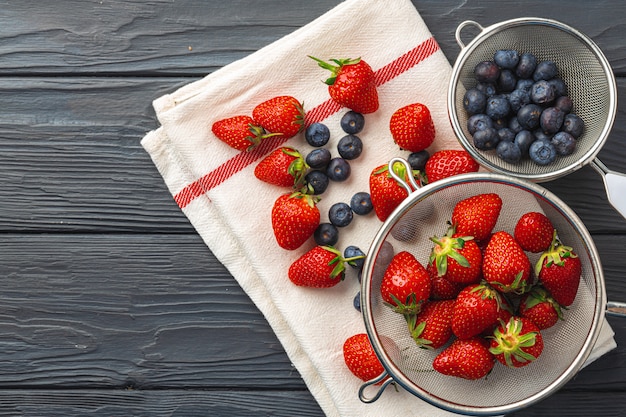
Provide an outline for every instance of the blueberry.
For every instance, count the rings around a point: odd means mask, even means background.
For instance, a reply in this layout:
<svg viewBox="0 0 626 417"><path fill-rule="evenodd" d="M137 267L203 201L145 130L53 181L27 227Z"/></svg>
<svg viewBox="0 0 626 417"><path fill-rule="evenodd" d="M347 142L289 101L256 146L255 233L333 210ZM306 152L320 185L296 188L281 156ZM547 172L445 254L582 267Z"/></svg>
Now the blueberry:
<svg viewBox="0 0 626 417"><path fill-rule="evenodd" d="M517 119L521 127L528 130L533 130L539 126L539 121L542 109L539 105L530 103L524 106L517 112Z"/></svg>
<svg viewBox="0 0 626 417"><path fill-rule="evenodd" d="M366 192L356 192L352 197L350 201L350 206L354 214L361 215L366 215L370 213L373 209L373 205L372 203L370 194Z"/></svg>
<svg viewBox="0 0 626 417"><path fill-rule="evenodd" d="M365 261L365 253L358 247L353 245L349 245L344 250L343 257L346 259L358 257L362 257L361 258L348 261L347 264L356 269L362 269Z"/></svg>
<svg viewBox="0 0 626 417"><path fill-rule="evenodd" d="M530 93L532 102L542 105L546 105L554 101L555 97L555 93L553 88L548 81L540 80L534 83Z"/></svg>
<svg viewBox="0 0 626 417"><path fill-rule="evenodd" d="M516 163L520 161L522 154L520 149L516 143L512 142L504 141L506 142L500 142L496 148L496 152L499 158L500 158L506 162L512 163Z"/></svg>
<svg viewBox="0 0 626 417"><path fill-rule="evenodd" d="M341 202L332 205L329 210L328 214L330 222L337 227L344 227L348 226L351 222L353 218L353 214L352 210L348 204Z"/></svg>
<svg viewBox="0 0 626 417"><path fill-rule="evenodd" d="M568 96L561 96L556 99L555 103L555 107L559 108L562 111L566 114L571 112L573 108L573 100Z"/></svg>
<svg viewBox="0 0 626 417"><path fill-rule="evenodd" d="M515 138L516 134L513 130L507 127L498 130L498 136L500 141L504 141L513 142Z"/></svg>
<svg viewBox="0 0 626 417"><path fill-rule="evenodd" d="M520 124L518 119L517 116L510 118L508 125L508 128L512 130L514 133L518 133L520 131L524 129Z"/></svg>
<svg viewBox="0 0 626 417"><path fill-rule="evenodd" d="M545 80L550 80L558 75L558 69L555 62L548 60L542 61L538 63L536 67L532 77L534 81Z"/></svg>
<svg viewBox="0 0 626 417"><path fill-rule="evenodd" d="M306 157L305 161L308 166L314 169L321 169L326 167L329 163L331 159L331 154L329 150L325 148L320 148L312 150Z"/></svg>
<svg viewBox="0 0 626 417"><path fill-rule="evenodd" d="M576 139L577 139L583 134L584 130L584 120L574 113L569 113L564 118L562 130L568 133Z"/></svg>
<svg viewBox="0 0 626 417"><path fill-rule="evenodd" d="M464 95L463 102L463 106L467 113L470 115L482 113L484 112L487 99L487 95L482 92L476 88L470 88Z"/></svg>
<svg viewBox="0 0 626 417"><path fill-rule="evenodd" d="M330 138L330 132L329 128L325 125L321 123L317 122L310 125L306 128L305 133L305 138L308 144L314 147L321 147L327 144Z"/></svg>
<svg viewBox="0 0 626 417"><path fill-rule="evenodd" d="M548 134L553 134L559 131L564 122L564 118L565 114L559 109L555 107L549 107L544 109L540 117L540 126L543 131Z"/></svg>
<svg viewBox="0 0 626 417"><path fill-rule="evenodd" d="M518 51L514 50L497 50L494 55L494 61L499 67L507 69L514 69L518 65L520 57Z"/></svg>
<svg viewBox="0 0 626 417"><path fill-rule="evenodd" d="M426 163L430 157L428 150L423 150L418 152L414 152L408 155L407 161L413 170L424 171Z"/></svg>
<svg viewBox="0 0 626 417"><path fill-rule="evenodd" d="M310 191L315 195L319 195L324 193L328 187L329 183L329 179L325 172L317 170L311 170L305 177L305 181Z"/></svg>
<svg viewBox="0 0 626 417"><path fill-rule="evenodd" d="M341 157L347 160L352 160L358 158L361 154L363 150L363 144L361 139L357 136L352 134L348 134L340 139L337 145L337 150Z"/></svg>
<svg viewBox="0 0 626 417"><path fill-rule="evenodd" d="M523 79L527 79L531 78L536 68L537 64L537 58L533 54L529 53L524 53L520 55L518 64L516 68L515 67L515 72L518 77Z"/></svg>
<svg viewBox="0 0 626 417"><path fill-rule="evenodd" d="M473 141L474 145L477 149L484 150L490 150L495 148L499 141L499 137L496 128L489 127L484 129L476 131L473 135Z"/></svg>
<svg viewBox="0 0 626 417"><path fill-rule="evenodd" d="M523 130L517 133L515 137L514 142L520 150L522 156L528 155L529 149L531 145L536 139L533 133L527 130Z"/></svg>
<svg viewBox="0 0 626 417"><path fill-rule="evenodd" d="M341 182L346 180L350 177L351 169L350 164L344 158L336 157L331 159L326 169L326 173L331 181Z"/></svg>
<svg viewBox="0 0 626 417"><path fill-rule="evenodd" d="M361 297L360 290L359 293L358 291L353 299L353 305L354 307L357 311L361 312Z"/></svg>
<svg viewBox="0 0 626 417"><path fill-rule="evenodd" d="M499 95L490 97L487 101L485 112L488 116L494 120L500 119L505 117L509 114L511 109L509 102L506 97Z"/></svg>
<svg viewBox="0 0 626 417"><path fill-rule="evenodd" d="M474 73L475 77L478 82L485 83L494 83L498 80L500 73L500 69L496 63L492 61L484 61L479 63L475 66Z"/></svg>
<svg viewBox="0 0 626 417"><path fill-rule="evenodd" d="M556 77L557 78L550 79L548 82L554 90L555 96L556 97L566 96L568 94L567 87L567 86L564 81L560 78Z"/></svg>
<svg viewBox="0 0 626 417"><path fill-rule="evenodd" d="M321 223L314 232L314 239L317 245L324 246L334 246L338 242L339 236L338 230L335 226L330 223Z"/></svg>
<svg viewBox="0 0 626 417"><path fill-rule="evenodd" d="M517 78L511 70L507 69L502 69L500 75L500 76L497 82L497 85L500 92L509 92L513 91L516 87L517 83Z"/></svg>
<svg viewBox="0 0 626 417"><path fill-rule="evenodd" d="M519 79L516 85L516 89L528 92L529 94L534 82L532 79Z"/></svg>
<svg viewBox="0 0 626 417"><path fill-rule="evenodd" d="M345 133L351 134L355 134L360 132L364 127L365 121L364 116L360 113L355 112L351 110L342 116L340 121L340 125L342 129Z"/></svg>
<svg viewBox="0 0 626 417"><path fill-rule="evenodd" d="M531 145L529 151L529 155L532 161L540 165L547 165L555 161L557 154L556 150L554 146L551 142L543 140L535 140Z"/></svg>
<svg viewBox="0 0 626 417"><path fill-rule="evenodd" d="M478 83L475 88L479 91L486 95L488 97L495 95L497 92L497 88L495 84L493 83Z"/></svg>
<svg viewBox="0 0 626 417"><path fill-rule="evenodd" d="M467 122L467 127L470 134L472 135L478 130L484 129L488 127L493 127L493 121L490 117L485 114L478 114L470 117Z"/></svg>
<svg viewBox="0 0 626 417"><path fill-rule="evenodd" d="M569 155L573 153L576 147L576 140L573 136L566 132L561 131L555 134L551 140L552 145L555 147L557 154L561 156L565 156Z"/></svg>
<svg viewBox="0 0 626 417"><path fill-rule="evenodd" d="M531 102L530 92L523 89L515 89L507 96L509 103L512 112L516 112L523 106Z"/></svg>
<svg viewBox="0 0 626 417"><path fill-rule="evenodd" d="M549 134L544 132L541 128L540 128L533 131L533 135L534 135L536 140L543 140L550 141L553 135L554 134Z"/></svg>

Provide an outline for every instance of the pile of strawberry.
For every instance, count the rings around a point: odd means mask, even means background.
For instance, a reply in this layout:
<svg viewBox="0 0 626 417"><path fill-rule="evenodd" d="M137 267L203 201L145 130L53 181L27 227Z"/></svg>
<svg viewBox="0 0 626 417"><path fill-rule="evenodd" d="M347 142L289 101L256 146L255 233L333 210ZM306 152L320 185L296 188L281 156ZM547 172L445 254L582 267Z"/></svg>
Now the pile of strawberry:
<svg viewBox="0 0 626 417"><path fill-rule="evenodd" d="M291 252L311 243L321 224L321 213L318 205L322 199L311 184L307 184L307 175L313 170L306 162L307 155L292 146L277 146L255 166L254 174L257 179L282 189L273 205L270 218L276 245ZM414 177L418 182L429 183L457 174L478 171L479 166L466 151L446 149L429 154L427 150L435 141L435 127L428 107L420 103L413 103L398 108L389 119L389 133L400 150L420 155L421 163L409 172L400 165L392 167L403 178ZM212 129L214 136L238 151L247 152L254 150L263 142L280 139L277 143L299 136L312 122L306 122L306 113L301 101L291 95L281 95L262 101L252 109L251 114L239 114L213 122ZM322 68L332 71L326 82L330 98L343 107L362 115L376 112L380 106L374 71L363 59L333 59L328 63L312 57ZM358 249L355 256L347 256L333 245L316 243L292 263L287 273L290 281L297 286L328 288L339 284L345 276L345 264L361 269L365 255ZM369 194L374 214L384 222L396 207L408 196L408 192L388 173L388 161L380 161L380 165L373 167L369 180ZM364 379L371 379L359 372L359 364L379 363L372 351L366 336L361 334L349 339L344 347L345 362L354 374ZM370 350L357 348L355 339L367 344ZM356 357L348 352L359 352Z"/></svg>
<svg viewBox="0 0 626 417"><path fill-rule="evenodd" d="M581 278L581 261L572 248L563 244L549 218L542 213L531 211L524 214L519 218L513 230L495 230L502 206L500 195L493 193L483 193L466 198L455 205L445 234L431 239L432 250L429 257L423 264L409 251L401 251L394 255L384 274L380 289L382 300L405 319L411 336L420 348L441 349L431 366L442 374L473 380L485 377L497 362L509 367L516 368L528 365L540 356L544 347L542 331L555 325L564 318L563 310L574 302ZM529 257L531 253L540 254L536 266L532 267Z"/></svg>

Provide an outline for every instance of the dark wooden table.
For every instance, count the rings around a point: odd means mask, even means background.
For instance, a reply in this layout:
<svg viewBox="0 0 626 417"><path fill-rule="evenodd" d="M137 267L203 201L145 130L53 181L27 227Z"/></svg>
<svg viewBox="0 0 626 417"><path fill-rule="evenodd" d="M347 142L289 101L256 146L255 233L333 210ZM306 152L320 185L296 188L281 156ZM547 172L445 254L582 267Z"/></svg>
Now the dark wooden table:
<svg viewBox="0 0 626 417"><path fill-rule="evenodd" d="M311 21L338 4L339 0L297 1L109 0L0 1L0 255L0 416L319 416L323 414L261 314L221 264L211 254L173 200L139 140L158 125L151 104L152 100L249 54ZM591 37L604 51L616 75L620 101L626 100L626 4L622 0L526 2L435 0L413 1L452 64L460 50L454 40L454 30L462 20L473 19L484 25L519 16L550 17L569 23ZM610 317L619 347L588 367L554 396L514 416L626 416L626 321ZM546 185L577 211L592 234L602 257L610 299L626 301L626 221L609 206L600 177L588 166ZM612 169L626 171L626 113L620 107L612 133L599 158Z"/></svg>

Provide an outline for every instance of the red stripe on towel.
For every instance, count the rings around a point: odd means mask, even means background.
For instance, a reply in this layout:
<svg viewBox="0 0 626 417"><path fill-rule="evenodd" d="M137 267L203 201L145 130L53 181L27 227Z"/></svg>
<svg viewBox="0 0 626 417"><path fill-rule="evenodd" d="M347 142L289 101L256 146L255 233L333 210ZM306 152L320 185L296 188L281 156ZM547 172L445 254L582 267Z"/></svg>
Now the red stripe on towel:
<svg viewBox="0 0 626 417"><path fill-rule="evenodd" d="M275 138L270 141L264 141L257 148L250 152L242 152L236 155L202 177L182 189L182 190L173 197L180 208L184 208L196 198L204 194L254 162L260 159L277 147L284 143L286 139ZM440 49L435 39L431 37L411 50L379 69L375 73L377 87L382 85L412 68ZM330 99L306 112L306 125L323 120L341 110L341 106Z"/></svg>

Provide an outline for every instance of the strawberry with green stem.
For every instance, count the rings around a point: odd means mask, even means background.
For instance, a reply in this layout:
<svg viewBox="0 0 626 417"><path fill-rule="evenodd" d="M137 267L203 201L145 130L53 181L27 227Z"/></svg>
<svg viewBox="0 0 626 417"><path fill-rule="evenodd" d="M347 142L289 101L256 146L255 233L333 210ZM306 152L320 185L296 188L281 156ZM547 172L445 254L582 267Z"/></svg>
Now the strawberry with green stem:
<svg viewBox="0 0 626 417"><path fill-rule="evenodd" d="M238 115L216 121L212 126L212 132L216 137L233 148L242 151L249 151L255 148L264 140L278 134L268 133L251 117L246 115Z"/></svg>
<svg viewBox="0 0 626 417"><path fill-rule="evenodd" d="M305 112L302 105L294 96L282 95L264 101L256 106L252 112L252 116L255 121L267 131L273 134L279 134L286 139L293 137L304 129Z"/></svg>
<svg viewBox="0 0 626 417"><path fill-rule="evenodd" d="M283 194L277 198L272 208L271 215L272 228L277 242L280 247L289 250L293 250L297 249L305 243L313 234L320 223L320 212L316 205L319 201L318 197L306 194L296 191L296 192Z"/></svg>
<svg viewBox="0 0 626 417"><path fill-rule="evenodd" d="M309 168L299 151L290 147L281 147L274 150L260 161L255 168L254 173L255 177L264 182L282 187L291 187L298 190L303 184L305 176Z"/></svg>
<svg viewBox="0 0 626 417"><path fill-rule="evenodd" d="M526 318L520 317L513 317L506 323L502 323L494 332L491 342L490 352L494 355L499 362L509 367L518 368L526 366L537 359L541 355L544 346L542 334L539 329L533 322Z"/></svg>
<svg viewBox="0 0 626 417"><path fill-rule="evenodd" d="M400 314L416 314L421 310L421 305L429 299L431 288L430 278L424 266L416 259L414 255L407 251L401 251L394 255L383 276L380 288L382 300L392 307L394 311Z"/></svg>
<svg viewBox="0 0 626 417"><path fill-rule="evenodd" d="M349 258L344 258L340 251L331 246L319 246L319 245L306 252L290 265L288 272L288 276L291 282L298 286L317 288L327 288L335 286L345 278L345 264L350 261L364 257L360 256Z"/></svg>
<svg viewBox="0 0 626 417"><path fill-rule="evenodd" d="M582 268L581 260L572 248L561 243L555 230L553 235L553 239L549 248L543 252L535 266L535 271L539 280L550 293L555 301L560 305L565 307L569 306L574 302L580 283Z"/></svg>
<svg viewBox="0 0 626 417"><path fill-rule="evenodd" d="M502 303L500 293L488 284L484 282L480 282L482 283L469 285L460 292L455 300L451 325L453 333L460 339L467 339L476 336L497 323L500 313Z"/></svg>
<svg viewBox="0 0 626 417"><path fill-rule="evenodd" d="M448 281L467 284L479 282L481 276L482 262L482 252L471 236L463 236L455 232L454 227L450 227L445 235L441 237L432 237L431 240L435 243L430 255L429 260L435 267L439 276L445 276Z"/></svg>
<svg viewBox="0 0 626 417"><path fill-rule="evenodd" d="M309 56L311 58L317 62L320 67L330 71L332 75L324 81L328 86L329 95L335 102L358 113L366 114L375 112L379 107L378 94L376 84L375 75L370 65L360 58L352 59L331 59L331 63Z"/></svg>
<svg viewBox="0 0 626 417"><path fill-rule="evenodd" d="M485 249L483 259L483 277L487 282L500 291L507 293L511 293L522 294L530 289L533 283L531 281L531 271L532 267L526 254L511 234L502 230L493 234L488 243Z"/></svg>
<svg viewBox="0 0 626 417"><path fill-rule="evenodd" d="M530 292L524 295L520 301L519 308L520 316L527 318L533 322L541 330L549 328L553 326L560 320L564 319L562 308L547 291L546 289L540 286L534 286Z"/></svg>
<svg viewBox="0 0 626 417"><path fill-rule="evenodd" d="M447 343L452 336L452 332L451 323L453 314L454 300L439 300L426 302L422 307L418 314L410 314L405 316L411 336L419 347L430 349L438 349Z"/></svg>

